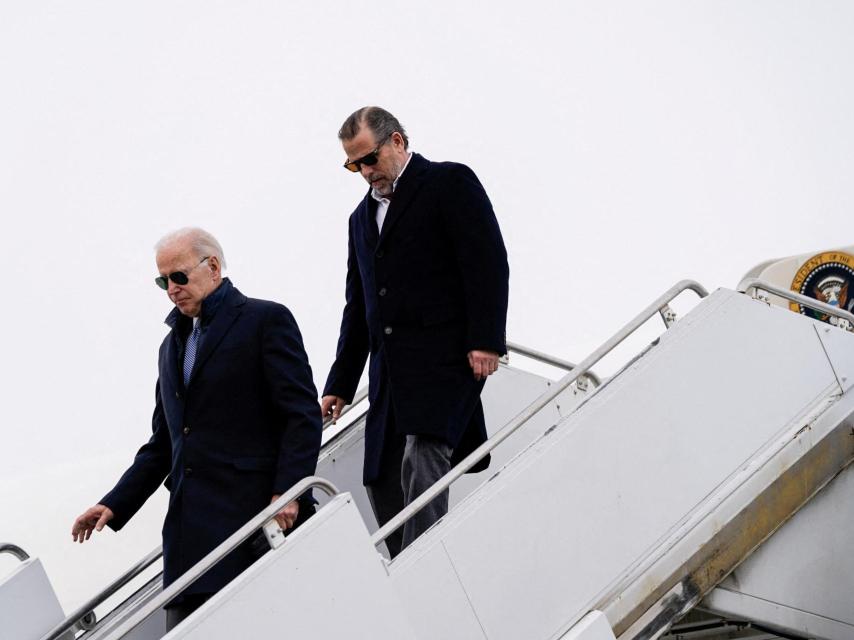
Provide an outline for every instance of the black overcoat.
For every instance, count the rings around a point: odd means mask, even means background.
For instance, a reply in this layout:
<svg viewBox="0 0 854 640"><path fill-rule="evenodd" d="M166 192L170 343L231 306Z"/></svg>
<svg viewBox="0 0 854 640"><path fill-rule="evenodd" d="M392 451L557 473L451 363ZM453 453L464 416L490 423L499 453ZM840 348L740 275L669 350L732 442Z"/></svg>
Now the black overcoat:
<svg viewBox="0 0 854 640"><path fill-rule="evenodd" d="M396 434L418 434L442 438L455 449L452 463L460 460L487 439L480 394L484 383L475 381L467 360L467 352L477 349L504 353L509 271L504 243L491 203L473 171L462 164L430 161L414 153L395 189L380 235L375 222L377 203L368 192L349 218L349 248L346 283L346 299L335 360L323 393L352 400L369 353L369 409L366 427L364 482L368 485L378 477L384 440L392 436L385 428L392 423ZM472 470L480 470L488 464L488 460Z"/></svg>
<svg viewBox="0 0 854 640"><path fill-rule="evenodd" d="M223 295L209 324L205 326L203 309L200 345L190 382L185 389L178 360L190 319L174 310L165 321L173 328L161 344L152 435L112 491L100 501L115 513L108 526L119 531L165 479L171 496L163 528L164 586L169 584L270 503L273 494L281 494L304 477L314 474L321 438L321 416L311 372L297 324L288 309L277 303L245 297L225 278ZM185 593L213 593L248 566L256 557L248 545L243 545L194 583Z"/></svg>

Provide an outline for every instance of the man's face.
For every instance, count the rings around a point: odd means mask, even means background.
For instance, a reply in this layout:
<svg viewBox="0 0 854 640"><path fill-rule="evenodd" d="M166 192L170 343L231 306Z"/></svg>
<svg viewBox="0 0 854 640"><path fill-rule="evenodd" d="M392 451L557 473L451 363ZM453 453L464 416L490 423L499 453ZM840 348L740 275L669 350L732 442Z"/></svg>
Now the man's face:
<svg viewBox="0 0 854 640"><path fill-rule="evenodd" d="M198 256L187 241L179 241L161 248L156 257L157 268L162 277L179 271L185 273L189 281L182 286L169 279L167 292L170 299L178 308L182 314L193 318L200 314L203 300L216 288L220 281L220 266L216 256L211 256L202 263L203 256Z"/></svg>
<svg viewBox="0 0 854 640"><path fill-rule="evenodd" d="M341 142L349 161L359 159L370 153L379 147L377 163L371 166L361 164L360 173L369 184L381 195L386 196L392 193L393 185L406 163L409 153L405 150L402 136L398 133L394 133L391 138L381 141L377 141L373 132L367 127L362 127L358 134L351 140Z"/></svg>

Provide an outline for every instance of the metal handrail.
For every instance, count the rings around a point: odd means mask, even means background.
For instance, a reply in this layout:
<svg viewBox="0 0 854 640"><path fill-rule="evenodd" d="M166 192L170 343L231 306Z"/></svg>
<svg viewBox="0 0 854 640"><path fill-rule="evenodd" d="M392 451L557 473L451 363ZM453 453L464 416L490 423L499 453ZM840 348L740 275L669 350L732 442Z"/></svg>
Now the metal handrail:
<svg viewBox="0 0 854 640"><path fill-rule="evenodd" d="M514 342L507 341L506 346L508 350L567 371L572 371L578 366L570 362L533 349ZM601 386L601 379L595 373L588 371L584 376L590 379L594 386Z"/></svg>
<svg viewBox="0 0 854 640"><path fill-rule="evenodd" d="M140 560L123 574L117 578L95 596L75 610L43 636L40 640L56 640L75 625L88 616L99 606L155 562L162 556L162 546L159 545Z"/></svg>
<svg viewBox="0 0 854 640"><path fill-rule="evenodd" d="M39 640L57 640L67 631L86 617L91 615L95 608L99 606L155 562L162 557L162 546L158 546L100 592L70 614L61 622L54 627L44 636ZM3 544L0 548L0 552L8 552L17 555L22 561L29 557L24 551L15 545ZM365 386L355 394L352 404L344 408L342 415L367 396L368 390ZM18 555L17 551L24 556Z"/></svg>
<svg viewBox="0 0 854 640"><path fill-rule="evenodd" d="M752 289L755 291L762 290L814 310L845 320L849 323L849 330L854 329L854 314L793 291L782 288L757 278L748 278L739 283L738 292L745 293Z"/></svg>
<svg viewBox="0 0 854 640"><path fill-rule="evenodd" d="M323 430L325 431L338 421L355 406L367 397L369 390L367 384L356 392L351 402L344 407L341 411L338 418L334 420L331 416L324 417L323 422Z"/></svg>
<svg viewBox="0 0 854 640"><path fill-rule="evenodd" d="M100 620L93 620L91 624L87 626L78 625L82 630L89 632L89 635L83 634L77 636L77 640L85 640L90 637L102 638L118 625L160 592L163 587L162 572L157 572L124 598L114 607L110 611L106 612ZM71 632L76 633L74 627ZM63 636L63 640L68 640Z"/></svg>
<svg viewBox="0 0 854 640"><path fill-rule="evenodd" d="M518 343L507 341L506 346L508 350L547 364L569 371L575 369L577 365L573 363L531 348L522 345ZM328 429L367 397L369 392L369 387L366 385L358 390L355 394L351 402L345 405L335 422L329 415L323 419L323 430ZM593 372L587 372L585 376L590 379L594 386L600 386L601 382L600 378Z"/></svg>
<svg viewBox="0 0 854 640"><path fill-rule="evenodd" d="M694 280L682 280L668 290L604 343L569 373L558 381L524 409L506 425L417 498L403 509L372 536L371 542L377 546L446 489L555 398L605 356L683 291L691 290L704 299L708 294L707 290Z"/></svg>
<svg viewBox="0 0 854 640"><path fill-rule="evenodd" d="M28 560L30 556L20 547L11 543L0 543L0 553L7 553L13 555L17 558L22 562Z"/></svg>
<svg viewBox="0 0 854 640"><path fill-rule="evenodd" d="M171 601L228 554L235 549L288 504L310 489L318 488L330 496L338 495L338 489L329 481L316 476L310 476L299 482L251 519L166 588L159 595L148 602L108 635L105 640L120 638L144 621L149 616Z"/></svg>

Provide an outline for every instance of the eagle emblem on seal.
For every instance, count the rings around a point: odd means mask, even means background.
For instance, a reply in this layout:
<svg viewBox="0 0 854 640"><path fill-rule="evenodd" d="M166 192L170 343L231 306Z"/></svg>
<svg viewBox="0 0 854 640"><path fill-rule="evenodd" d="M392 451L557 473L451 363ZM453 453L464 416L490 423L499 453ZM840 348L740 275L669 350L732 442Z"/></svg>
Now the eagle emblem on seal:
<svg viewBox="0 0 854 640"><path fill-rule="evenodd" d="M791 285L791 290L829 305L851 312L854 308L854 296L849 295L849 291L854 292L852 285L854 278L854 256L844 252L832 251L815 255L804 262L798 270ZM790 309L825 322L829 321L829 316L819 311L809 309L795 302L790 302Z"/></svg>

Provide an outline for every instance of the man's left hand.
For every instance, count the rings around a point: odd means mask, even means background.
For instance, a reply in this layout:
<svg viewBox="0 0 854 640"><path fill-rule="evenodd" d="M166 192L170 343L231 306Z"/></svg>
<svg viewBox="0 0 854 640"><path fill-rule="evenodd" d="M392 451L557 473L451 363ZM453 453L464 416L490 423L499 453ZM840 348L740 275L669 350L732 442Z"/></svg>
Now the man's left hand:
<svg viewBox="0 0 854 640"><path fill-rule="evenodd" d="M299 512L299 505L298 501L294 500L287 505L278 513L274 517L277 523L282 530L285 531L293 527ZM272 496L271 504L279 498L281 494Z"/></svg>
<svg viewBox="0 0 854 640"><path fill-rule="evenodd" d="M498 369L499 357L498 353L491 351L473 350L467 353L469 364L473 371L474 376L476 381L484 380Z"/></svg>

